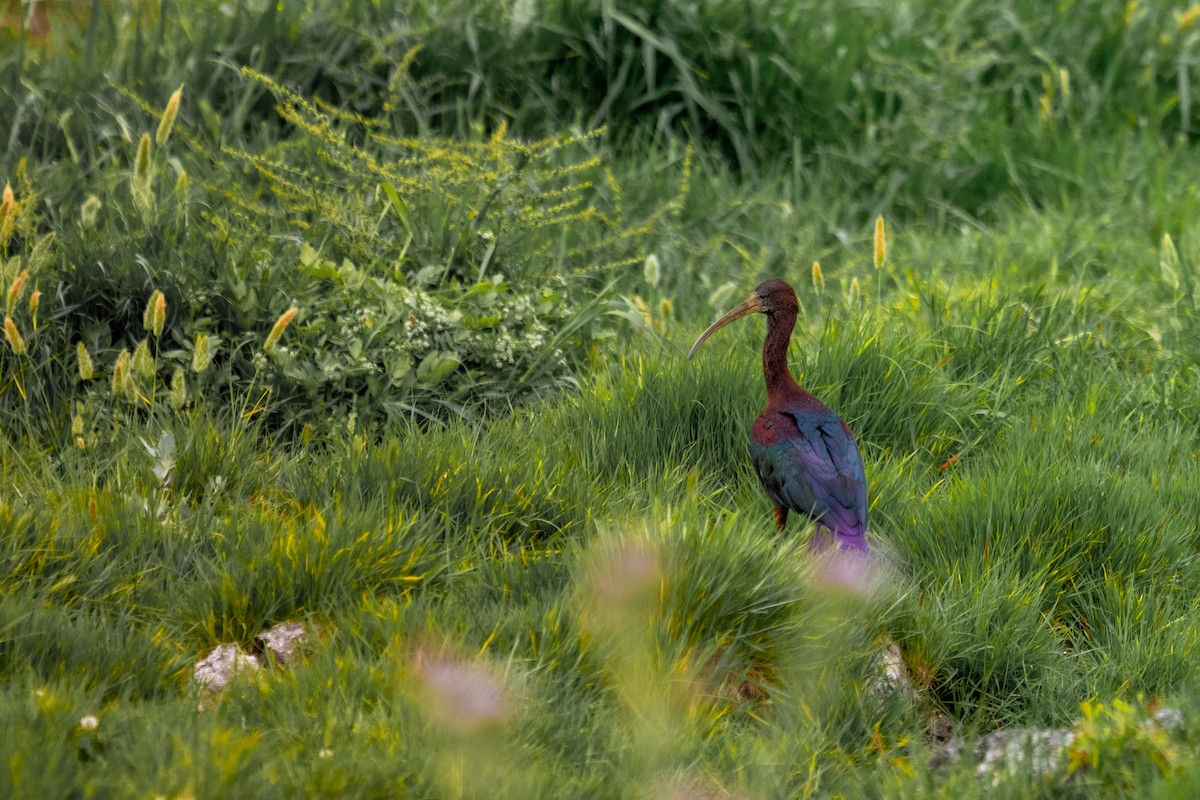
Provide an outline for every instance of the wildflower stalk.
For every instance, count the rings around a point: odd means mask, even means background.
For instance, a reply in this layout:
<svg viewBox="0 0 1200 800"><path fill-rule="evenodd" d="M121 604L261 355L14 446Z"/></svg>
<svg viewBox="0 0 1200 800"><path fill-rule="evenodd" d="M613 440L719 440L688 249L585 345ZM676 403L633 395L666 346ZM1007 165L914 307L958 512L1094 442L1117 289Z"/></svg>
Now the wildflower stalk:
<svg viewBox="0 0 1200 800"><path fill-rule="evenodd" d="M170 97L166 106L156 133L155 142L159 148L164 146L169 138L178 113L183 85L181 85Z"/></svg>
<svg viewBox="0 0 1200 800"><path fill-rule="evenodd" d="M263 348L265 352L271 352L277 344L282 335L298 312L298 307L292 306L277 319L269 333L264 343Z"/></svg>
<svg viewBox="0 0 1200 800"><path fill-rule="evenodd" d="M647 285L652 288L657 288L660 281L661 274L659 258L652 253L646 257L643 267L644 279Z"/></svg>
<svg viewBox="0 0 1200 800"><path fill-rule="evenodd" d="M6 315L11 316L14 312L18 300L29 277L28 270L23 270L10 286L7 293L6 300Z"/></svg>
<svg viewBox="0 0 1200 800"><path fill-rule="evenodd" d="M11 316L6 316L4 322L4 332L5 338L15 355L22 355L26 353L26 344Z"/></svg>
<svg viewBox="0 0 1200 800"><path fill-rule="evenodd" d="M134 383L132 371L132 358L128 349L123 349L118 356L114 364L111 381L112 392L116 398L124 398L132 403L136 398L136 387Z"/></svg>
<svg viewBox="0 0 1200 800"><path fill-rule="evenodd" d="M143 327L154 335L156 339L160 337L165 323L165 297L161 291L156 290L148 301L143 313Z"/></svg>
<svg viewBox="0 0 1200 800"><path fill-rule="evenodd" d="M172 407L176 410L181 409L185 404L187 399L186 380L183 368L177 366L174 371L172 377L169 394L169 401Z"/></svg>
<svg viewBox="0 0 1200 800"><path fill-rule="evenodd" d="M148 216L153 209L154 204L153 193L153 173L151 169L151 140L149 134L145 132L140 139L135 159L134 170L131 180L131 191L135 205L140 213L144 216Z"/></svg>
<svg viewBox="0 0 1200 800"><path fill-rule="evenodd" d="M16 218L16 203L14 194L10 184L7 181L3 192L0 196L0 250L4 249L7 245L15 226Z"/></svg>
<svg viewBox="0 0 1200 800"><path fill-rule="evenodd" d="M131 362L134 374L145 381L152 381L154 377L154 359L150 352L148 339L144 338L138 345L134 352Z"/></svg>
<svg viewBox="0 0 1200 800"><path fill-rule="evenodd" d="M212 347L210 338L208 334L198 333L195 338L193 357L191 367L192 372L198 374L203 373L208 367L211 362L212 354Z"/></svg>
<svg viewBox="0 0 1200 800"><path fill-rule="evenodd" d="M95 377L94 365L84 343L80 340L77 344L77 356L79 376L82 381L90 381Z"/></svg>
<svg viewBox="0 0 1200 800"><path fill-rule="evenodd" d="M884 218L880 214L876 219L874 229L874 251L873 255L874 265L877 274L876 278L877 296L877 308L881 306L882 277L882 271L885 265L887 256L887 246Z"/></svg>
<svg viewBox="0 0 1200 800"><path fill-rule="evenodd" d="M84 418L85 406L83 402L76 402L76 411L72 419L71 432L76 446L80 449L84 449L86 445L83 435L85 430L85 422Z"/></svg>

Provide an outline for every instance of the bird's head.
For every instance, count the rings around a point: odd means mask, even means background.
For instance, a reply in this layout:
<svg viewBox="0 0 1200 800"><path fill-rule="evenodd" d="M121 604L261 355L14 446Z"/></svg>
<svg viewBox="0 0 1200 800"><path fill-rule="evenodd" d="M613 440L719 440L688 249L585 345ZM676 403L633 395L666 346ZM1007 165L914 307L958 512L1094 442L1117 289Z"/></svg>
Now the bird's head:
<svg viewBox="0 0 1200 800"><path fill-rule="evenodd" d="M691 359L701 344L714 332L740 317L755 313L762 313L771 317L776 314L795 315L798 308L798 302L794 289L782 279L772 279L762 283L751 293L749 297L708 327L697 339L689 351L687 358Z"/></svg>

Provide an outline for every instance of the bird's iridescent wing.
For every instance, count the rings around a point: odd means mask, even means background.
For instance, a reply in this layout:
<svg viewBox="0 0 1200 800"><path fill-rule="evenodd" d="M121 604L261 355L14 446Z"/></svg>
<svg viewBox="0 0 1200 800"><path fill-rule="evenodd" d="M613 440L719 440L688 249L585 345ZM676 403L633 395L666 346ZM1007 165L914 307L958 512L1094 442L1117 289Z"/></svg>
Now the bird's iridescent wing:
<svg viewBox="0 0 1200 800"><path fill-rule="evenodd" d="M866 491L864 469L858 448L848 428L831 410L780 411L771 423L774 436L752 436L752 458L767 492L775 504L817 519L836 534L859 537L866 532Z"/></svg>

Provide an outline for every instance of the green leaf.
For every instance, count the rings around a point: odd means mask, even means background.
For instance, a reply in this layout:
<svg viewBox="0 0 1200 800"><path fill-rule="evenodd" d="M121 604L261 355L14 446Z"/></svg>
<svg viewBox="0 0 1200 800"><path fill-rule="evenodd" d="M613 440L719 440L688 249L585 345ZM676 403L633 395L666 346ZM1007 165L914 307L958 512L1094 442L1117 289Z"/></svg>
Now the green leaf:
<svg viewBox="0 0 1200 800"><path fill-rule="evenodd" d="M456 353L448 351L433 351L422 360L417 369L417 381L426 386L435 386L441 383L447 378L461 365L461 361Z"/></svg>
<svg viewBox="0 0 1200 800"><path fill-rule="evenodd" d="M309 268L317 258L319 253L308 243L304 243L301 247L299 258L302 265Z"/></svg>
<svg viewBox="0 0 1200 800"><path fill-rule="evenodd" d="M387 196L398 219L408 235L413 237L413 226L409 216L407 207L393 186L387 183L381 183L380 187Z"/></svg>

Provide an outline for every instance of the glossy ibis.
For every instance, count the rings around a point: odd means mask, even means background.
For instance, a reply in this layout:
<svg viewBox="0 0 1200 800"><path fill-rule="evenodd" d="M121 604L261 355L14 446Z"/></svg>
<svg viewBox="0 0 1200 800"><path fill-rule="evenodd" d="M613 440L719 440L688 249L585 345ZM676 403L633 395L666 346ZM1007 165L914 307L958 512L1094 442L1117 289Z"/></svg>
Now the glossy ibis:
<svg viewBox="0 0 1200 800"><path fill-rule="evenodd" d="M748 298L704 330L688 353L689 360L708 336L737 318L757 312L767 316L767 332L763 347L763 368L768 400L766 407L752 426L750 448L753 463L773 505L776 526L783 531L789 510L802 513L818 523L812 545L814 550L824 550L831 536L841 549L866 553L867 507L863 461L852 433L842 419L796 382L787 367L787 350L798 312L798 301L792 286L777 278L760 284Z"/></svg>

